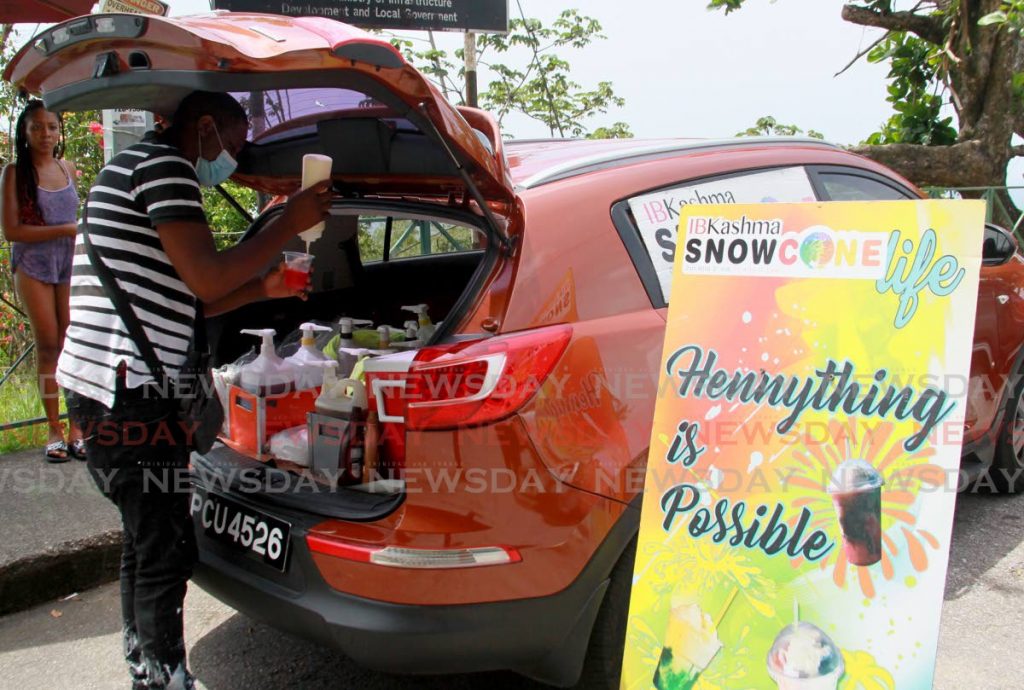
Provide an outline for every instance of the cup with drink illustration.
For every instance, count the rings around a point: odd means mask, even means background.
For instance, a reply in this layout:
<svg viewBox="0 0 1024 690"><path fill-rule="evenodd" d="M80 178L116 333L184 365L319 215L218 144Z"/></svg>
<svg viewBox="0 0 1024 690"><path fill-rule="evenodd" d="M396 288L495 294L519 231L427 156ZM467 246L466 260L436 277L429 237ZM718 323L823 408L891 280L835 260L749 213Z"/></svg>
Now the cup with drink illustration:
<svg viewBox="0 0 1024 690"><path fill-rule="evenodd" d="M841 652L829 636L816 626L804 621L799 621L785 627L777 636L768 654L767 660L768 672L780 690L836 690L845 668Z"/></svg>
<svg viewBox="0 0 1024 690"><path fill-rule="evenodd" d="M658 690L691 690L723 645L717 636L717 628L710 615L704 613L696 603L681 603L672 607L659 663L653 679L653 685Z"/></svg>
<svg viewBox="0 0 1024 690"><path fill-rule="evenodd" d="M829 489L839 520L843 536L845 555L851 564L859 566L869 566L881 561L881 492L884 481L880 473L868 462L858 459L851 459L840 464L833 474Z"/></svg>

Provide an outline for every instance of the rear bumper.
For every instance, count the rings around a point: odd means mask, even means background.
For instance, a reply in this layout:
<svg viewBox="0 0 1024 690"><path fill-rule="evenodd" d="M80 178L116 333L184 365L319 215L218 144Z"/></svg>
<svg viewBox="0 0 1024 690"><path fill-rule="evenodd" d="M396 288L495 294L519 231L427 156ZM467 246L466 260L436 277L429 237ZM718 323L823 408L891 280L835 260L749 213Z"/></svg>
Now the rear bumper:
<svg viewBox="0 0 1024 690"><path fill-rule="evenodd" d="M621 518L587 566L569 587L551 596L490 603L439 606L396 604L358 597L334 590L322 579L305 545L304 530L293 529L291 560L287 576L268 576L261 564L219 552L199 528L200 561L195 570L194 580L212 595L246 615L293 634L338 649L363 666L392 673L421 674L445 674L507 669L553 684L570 684L579 673L593 621L603 600L609 573L636 531L639 511L631 509ZM423 572L443 587L443 571ZM387 577L387 568L381 568L381 577Z"/></svg>

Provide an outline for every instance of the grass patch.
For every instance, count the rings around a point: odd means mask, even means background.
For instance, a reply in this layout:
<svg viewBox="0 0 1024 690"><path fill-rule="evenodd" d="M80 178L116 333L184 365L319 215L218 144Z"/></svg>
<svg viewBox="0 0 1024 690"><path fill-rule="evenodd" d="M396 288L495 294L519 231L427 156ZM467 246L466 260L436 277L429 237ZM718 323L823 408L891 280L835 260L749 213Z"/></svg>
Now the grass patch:
<svg viewBox="0 0 1024 690"><path fill-rule="evenodd" d="M43 416L44 412L39 396L33 362L26 362L21 365L16 373L0 386L0 424L4 424ZM31 426L0 432L0 453L7 453L28 448L43 448L47 443L47 425L42 423ZM64 402L61 398L61 411L64 412Z"/></svg>

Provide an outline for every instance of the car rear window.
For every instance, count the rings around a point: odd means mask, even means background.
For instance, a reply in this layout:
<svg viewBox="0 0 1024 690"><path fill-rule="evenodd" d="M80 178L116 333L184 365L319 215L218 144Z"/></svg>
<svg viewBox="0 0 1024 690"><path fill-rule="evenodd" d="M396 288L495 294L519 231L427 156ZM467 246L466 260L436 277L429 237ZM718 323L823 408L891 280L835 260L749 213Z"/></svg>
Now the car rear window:
<svg viewBox="0 0 1024 690"><path fill-rule="evenodd" d="M358 242L361 260L364 264L373 262L475 251L483 249L485 245L485 238L477 229L435 219L387 216L361 215L358 220ZM385 252L389 237L390 245Z"/></svg>
<svg viewBox="0 0 1024 690"><path fill-rule="evenodd" d="M287 123L314 123L330 114L372 109L384 116L388 114L388 106L359 91L335 88L298 88L266 91L237 92L232 94L244 107L250 118L249 140L258 139L263 143L285 136L293 136L297 130L290 128L285 135L278 128ZM397 125L401 129L415 129L407 120L400 120Z"/></svg>
<svg viewBox="0 0 1024 690"><path fill-rule="evenodd" d="M816 201L815 193L804 167L790 167L738 173L701 180L689 181L675 186L628 199L629 209L646 251L650 263L639 270L654 268L665 304L670 293L680 209L684 206L695 204L753 203Z"/></svg>

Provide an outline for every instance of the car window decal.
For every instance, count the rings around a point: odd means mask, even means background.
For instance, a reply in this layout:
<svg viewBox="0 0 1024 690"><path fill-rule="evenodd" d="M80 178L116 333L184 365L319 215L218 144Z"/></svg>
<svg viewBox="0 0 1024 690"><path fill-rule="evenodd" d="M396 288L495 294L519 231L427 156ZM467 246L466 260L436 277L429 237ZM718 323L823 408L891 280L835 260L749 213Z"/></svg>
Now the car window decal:
<svg viewBox="0 0 1024 690"><path fill-rule="evenodd" d="M644 245L657 274L663 295L670 295L673 264L675 258L677 227L680 207L692 204L781 202L816 201L815 193L803 167L791 167L694 182L631 198L627 201Z"/></svg>

